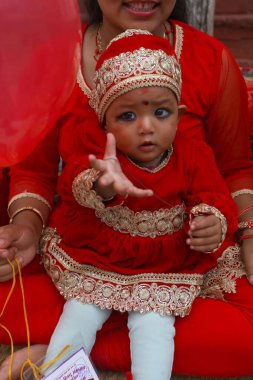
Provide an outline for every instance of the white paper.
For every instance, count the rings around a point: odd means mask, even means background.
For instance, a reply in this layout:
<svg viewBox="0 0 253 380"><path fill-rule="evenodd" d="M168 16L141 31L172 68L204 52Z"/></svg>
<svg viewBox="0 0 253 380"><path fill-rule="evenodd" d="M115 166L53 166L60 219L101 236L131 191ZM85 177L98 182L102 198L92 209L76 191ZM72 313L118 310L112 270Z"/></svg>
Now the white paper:
<svg viewBox="0 0 253 380"><path fill-rule="evenodd" d="M90 361L83 348L81 348L67 359L53 371L50 375L43 377L43 380L99 380L99 379Z"/></svg>

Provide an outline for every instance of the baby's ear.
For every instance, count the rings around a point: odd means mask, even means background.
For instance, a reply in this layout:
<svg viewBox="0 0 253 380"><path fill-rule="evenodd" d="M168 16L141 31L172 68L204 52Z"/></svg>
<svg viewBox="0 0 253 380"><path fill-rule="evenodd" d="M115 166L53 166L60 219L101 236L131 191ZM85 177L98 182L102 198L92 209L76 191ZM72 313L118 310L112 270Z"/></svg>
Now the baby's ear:
<svg viewBox="0 0 253 380"><path fill-rule="evenodd" d="M180 119L180 116L187 112L187 109L186 105L180 104L178 106L178 115Z"/></svg>

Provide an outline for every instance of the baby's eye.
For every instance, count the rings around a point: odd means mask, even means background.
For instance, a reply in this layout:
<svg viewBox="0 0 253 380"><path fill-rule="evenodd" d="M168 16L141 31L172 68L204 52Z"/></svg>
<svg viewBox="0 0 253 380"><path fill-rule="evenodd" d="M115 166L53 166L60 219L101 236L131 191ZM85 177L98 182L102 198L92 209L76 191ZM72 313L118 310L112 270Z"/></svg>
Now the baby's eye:
<svg viewBox="0 0 253 380"><path fill-rule="evenodd" d="M123 121L131 121L135 120L136 116L134 112L127 111L129 112L125 112L120 115L119 115L117 119Z"/></svg>
<svg viewBox="0 0 253 380"><path fill-rule="evenodd" d="M165 118L170 117L168 116L172 113L167 109L163 108L158 108L157 110L156 108L155 115L156 117L161 118Z"/></svg>

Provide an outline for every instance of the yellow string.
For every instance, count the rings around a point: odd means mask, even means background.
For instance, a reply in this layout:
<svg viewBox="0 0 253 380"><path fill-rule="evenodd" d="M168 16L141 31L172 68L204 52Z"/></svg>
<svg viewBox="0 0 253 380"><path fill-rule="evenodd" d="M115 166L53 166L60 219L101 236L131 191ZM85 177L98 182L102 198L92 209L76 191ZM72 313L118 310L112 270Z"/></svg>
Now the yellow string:
<svg viewBox="0 0 253 380"><path fill-rule="evenodd" d="M40 369L42 373L46 371L49 368L58 360L62 358L70 348L70 345L66 345L55 358L41 365L39 368Z"/></svg>
<svg viewBox="0 0 253 380"><path fill-rule="evenodd" d="M7 260L12 270L12 285L8 294L5 302L1 312L0 317L1 318L9 301L15 287L16 282L15 271L14 265L13 265L11 261L7 258ZM11 380L12 378L11 373L12 375L12 368L13 360L14 348L13 339L11 333L7 327L0 323L0 327L7 332L8 335L10 339L11 347L11 352L9 365L8 370L8 379Z"/></svg>
<svg viewBox="0 0 253 380"><path fill-rule="evenodd" d="M41 373L38 367L31 361L30 356L30 332L28 319L27 314L25 298L25 294L23 282L22 278L21 269L18 261L15 257L15 261L17 265L19 277L19 281L21 290L22 298L23 311L26 329L27 341L27 358L25 362L23 364L21 368L20 374L21 380L25 379L24 378L23 375L25 367L28 365L30 366L33 372L34 376L36 380L39 380L40 378Z"/></svg>
<svg viewBox="0 0 253 380"><path fill-rule="evenodd" d="M24 371L27 366L31 367L35 380L41 379L43 372L64 356L66 352L70 349L70 345L66 345L55 358L48 362L43 364L39 367L31 361L30 354L30 332L28 319L25 298L25 294L20 265L17 259L15 257L15 261L17 266L22 297L23 311L26 329L27 339L27 358L23 364L20 371L20 379L24 380ZM7 257L7 260L12 270L12 285L0 314L0 319L4 312L12 294L16 284L15 268L12 262ZM8 328L0 323L0 327L6 331L10 339L11 347L11 352L9 365L8 372L8 379L12 380L12 370L14 350L14 346L13 339L11 333Z"/></svg>
<svg viewBox="0 0 253 380"><path fill-rule="evenodd" d="M11 345L11 352L9 365L8 370L8 379L11 380L12 380L12 366L13 362L14 346L12 336L10 332L7 327L3 325L0 322L0 327L6 331L10 339Z"/></svg>
<svg viewBox="0 0 253 380"><path fill-rule="evenodd" d="M0 317L1 318L9 301L14 289L16 283L15 270L14 266L11 261L7 258L7 260L12 269L12 285L5 302L1 312Z"/></svg>

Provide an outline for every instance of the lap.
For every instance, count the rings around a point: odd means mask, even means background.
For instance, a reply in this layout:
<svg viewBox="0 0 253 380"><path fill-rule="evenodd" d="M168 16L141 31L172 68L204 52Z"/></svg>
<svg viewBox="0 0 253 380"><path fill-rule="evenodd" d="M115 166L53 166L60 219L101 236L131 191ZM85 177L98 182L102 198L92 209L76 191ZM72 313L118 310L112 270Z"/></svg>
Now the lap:
<svg viewBox="0 0 253 380"><path fill-rule="evenodd" d="M208 376L240 376L253 375L253 364L252 360L253 354L253 286L248 285L248 281L244 278L237 281L237 294L228 294L225 302L213 299L197 299L189 316L182 318L177 318L176 324L174 373ZM23 277L28 318L31 336L31 343L43 343L47 344L61 314L64 301L55 288L52 282L45 273L43 268L39 263L39 259L37 256L33 263L23 270ZM92 354L92 361L101 369L126 371L130 369L130 354L127 324L127 314L113 313L102 329L97 335L97 339ZM20 288L18 283L1 319L1 323L9 328L13 336L15 345L26 344L26 332L23 317L22 302ZM0 308L2 308L11 286L11 281L0 284ZM9 339L5 331L0 328L0 343L9 344Z"/></svg>
<svg viewBox="0 0 253 380"><path fill-rule="evenodd" d="M238 281L236 294L227 295L227 302L208 298L204 299L198 298L194 304L190 315L184 318L177 318L176 323L174 373L201 376L240 376L253 375L253 347L251 343L253 338L253 324L252 320L253 314L253 287L249 285L245 278ZM130 367L130 357L128 332L124 315L115 315L106 324L104 328L98 335L96 343L92 353L92 358L99 368L127 371Z"/></svg>

